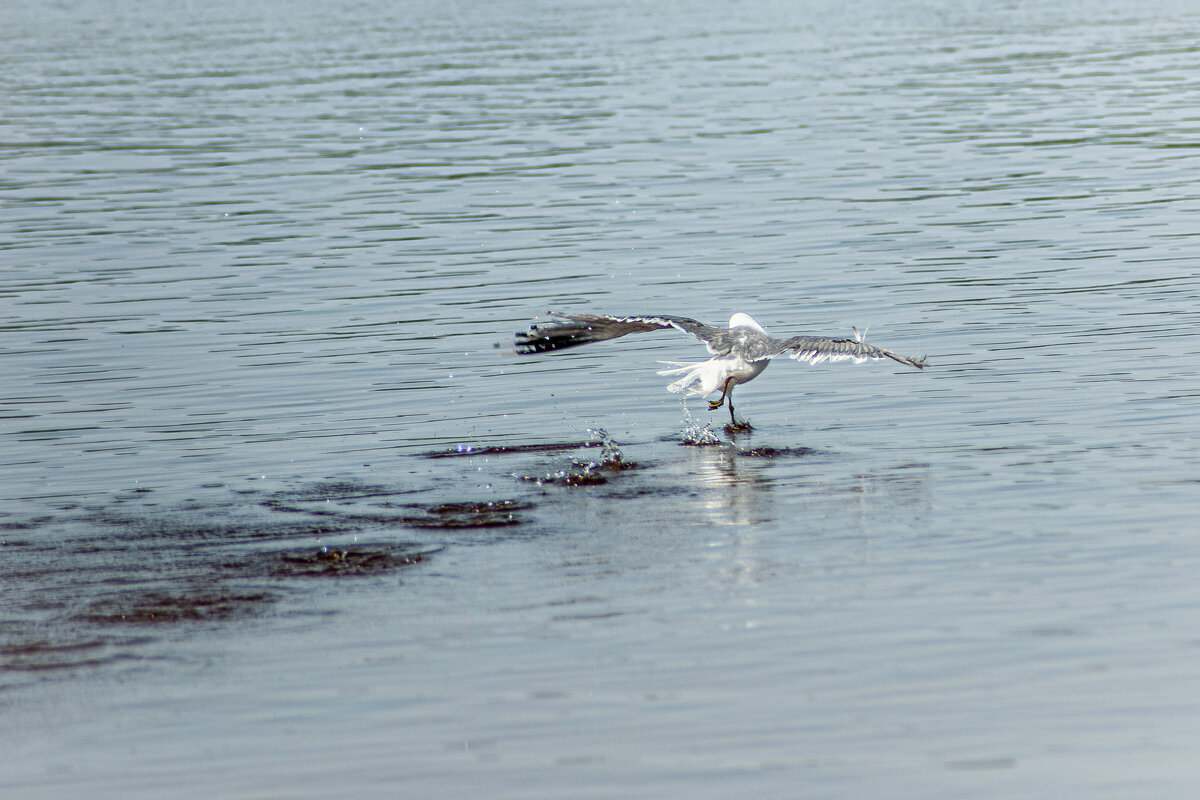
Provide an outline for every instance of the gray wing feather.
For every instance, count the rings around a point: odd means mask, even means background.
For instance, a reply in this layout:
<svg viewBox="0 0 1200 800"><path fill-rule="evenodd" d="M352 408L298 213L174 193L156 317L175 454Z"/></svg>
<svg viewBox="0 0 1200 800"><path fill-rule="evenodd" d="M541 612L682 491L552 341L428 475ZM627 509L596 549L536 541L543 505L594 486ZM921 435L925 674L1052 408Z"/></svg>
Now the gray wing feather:
<svg viewBox="0 0 1200 800"><path fill-rule="evenodd" d="M868 359L890 359L902 364L923 370L927 363L924 357L919 359L902 355L889 350L871 345L857 339L838 339L822 337L795 337L776 341L778 348L772 357L787 353L791 359L813 364L829 361L853 360L856 364Z"/></svg>
<svg viewBox="0 0 1200 800"><path fill-rule="evenodd" d="M675 329L689 334L705 342L711 352L718 353L728 331L710 326L693 319L668 315L626 316L605 316L551 312L552 321L532 324L529 330L515 334L514 344L518 353L526 354L565 349L595 342L618 338L629 334L656 330Z"/></svg>
<svg viewBox="0 0 1200 800"><path fill-rule="evenodd" d="M515 333L514 344L518 354L529 354L569 348L622 337L630 334L658 330L675 329L691 335L705 343L709 352L715 355L727 355L736 349L739 356L753 362L786 354L796 360L814 364L826 361L853 360L856 364L868 359L890 359L905 365L923 369L926 360L908 357L866 343L860 339L838 339L823 337L797 337L777 339L748 328L727 329L710 326L690 318L667 315L619 316L549 312L553 320L533 324L528 331Z"/></svg>

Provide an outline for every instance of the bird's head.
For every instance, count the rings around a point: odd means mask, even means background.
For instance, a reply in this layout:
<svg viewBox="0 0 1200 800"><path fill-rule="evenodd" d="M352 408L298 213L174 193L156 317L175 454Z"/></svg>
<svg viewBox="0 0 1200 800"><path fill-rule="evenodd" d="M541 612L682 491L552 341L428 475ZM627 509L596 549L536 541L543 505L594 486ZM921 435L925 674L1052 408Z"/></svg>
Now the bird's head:
<svg viewBox="0 0 1200 800"><path fill-rule="evenodd" d="M749 328L766 335L766 331L754 318L747 314L742 312L737 312L732 315L729 321L729 329L740 328Z"/></svg>

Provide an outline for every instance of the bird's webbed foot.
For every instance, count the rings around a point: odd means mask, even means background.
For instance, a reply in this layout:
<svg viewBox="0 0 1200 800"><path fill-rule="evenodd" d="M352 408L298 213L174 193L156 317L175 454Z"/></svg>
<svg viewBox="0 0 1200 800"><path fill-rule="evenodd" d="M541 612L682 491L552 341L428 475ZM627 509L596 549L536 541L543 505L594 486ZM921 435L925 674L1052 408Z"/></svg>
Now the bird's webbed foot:
<svg viewBox="0 0 1200 800"><path fill-rule="evenodd" d="M730 423L724 427L726 433L733 434L751 431L753 426L747 421L743 419L738 419L735 414L731 400L729 404L730 410Z"/></svg>
<svg viewBox="0 0 1200 800"><path fill-rule="evenodd" d="M720 408L725 404L726 400L730 393L731 389L731 378L727 378L722 387L722 393L719 400L713 401L712 400L708 401L710 411ZM730 398L730 403L731 415L732 413L732 401Z"/></svg>

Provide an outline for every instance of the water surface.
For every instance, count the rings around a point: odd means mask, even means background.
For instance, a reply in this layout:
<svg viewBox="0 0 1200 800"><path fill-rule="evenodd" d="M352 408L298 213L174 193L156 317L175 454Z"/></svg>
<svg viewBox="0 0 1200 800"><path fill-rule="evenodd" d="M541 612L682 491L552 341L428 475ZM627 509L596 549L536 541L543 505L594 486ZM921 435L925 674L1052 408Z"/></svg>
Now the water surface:
<svg viewBox="0 0 1200 800"><path fill-rule="evenodd" d="M1181 797L1200 786L1200 659L1193 585L1200 563L1200 282L1194 267L1200 192L1196 14L1184 3L834 5L552 4L516 0L490 4L208 4L205 8L5 5L0 133L0 596L7 611L0 625L0 788L11 797L491 796L496 797ZM657 362L702 357L694 341L663 332L547 356L516 357L510 335L550 309L683 314L714 323L746 310L776 334L849 335L855 325L879 345L929 358L931 367L776 364L737 395L752 432L722 431L723 415L665 393ZM687 445L707 422L719 444Z"/></svg>

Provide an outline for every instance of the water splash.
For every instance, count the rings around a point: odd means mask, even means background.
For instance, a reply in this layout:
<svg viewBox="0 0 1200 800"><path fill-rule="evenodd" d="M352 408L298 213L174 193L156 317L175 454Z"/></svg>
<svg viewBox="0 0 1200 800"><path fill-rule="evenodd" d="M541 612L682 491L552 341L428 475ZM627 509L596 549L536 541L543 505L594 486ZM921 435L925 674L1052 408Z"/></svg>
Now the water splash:
<svg viewBox="0 0 1200 800"><path fill-rule="evenodd" d="M682 435L682 443L687 446L710 446L719 445L721 441L717 434L712 430L710 421L702 422L693 417L685 399L682 404L684 412L684 420L685 428Z"/></svg>
<svg viewBox="0 0 1200 800"><path fill-rule="evenodd" d="M598 460L573 461L571 467L539 476L518 476L522 480L542 485L582 486L603 484L609 482L608 474L636 469L638 465L625 459L616 441L604 429L588 429L590 440L587 447L601 447L601 454Z"/></svg>
<svg viewBox="0 0 1200 800"><path fill-rule="evenodd" d="M623 455L614 438L603 429L599 428L594 429L589 428L588 433L592 441L600 445L602 449L599 466L619 469L623 462Z"/></svg>

